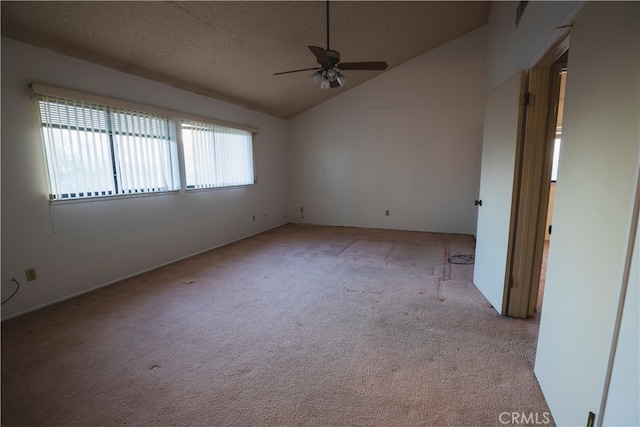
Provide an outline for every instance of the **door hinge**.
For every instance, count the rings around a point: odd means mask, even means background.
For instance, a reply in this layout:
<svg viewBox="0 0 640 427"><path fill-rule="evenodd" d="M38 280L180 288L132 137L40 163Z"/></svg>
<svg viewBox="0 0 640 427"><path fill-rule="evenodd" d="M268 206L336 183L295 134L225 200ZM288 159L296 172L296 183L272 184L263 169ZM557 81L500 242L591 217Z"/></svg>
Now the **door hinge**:
<svg viewBox="0 0 640 427"><path fill-rule="evenodd" d="M525 106L527 106L531 104L531 94L532 93L528 92L524 94L524 101L523 101Z"/></svg>
<svg viewBox="0 0 640 427"><path fill-rule="evenodd" d="M509 287L512 288L513 288L513 285L514 281L512 276L510 276L509 279Z"/></svg>
<svg viewBox="0 0 640 427"><path fill-rule="evenodd" d="M586 426L589 427L594 427L595 422L596 414L590 411L588 415L587 423Z"/></svg>

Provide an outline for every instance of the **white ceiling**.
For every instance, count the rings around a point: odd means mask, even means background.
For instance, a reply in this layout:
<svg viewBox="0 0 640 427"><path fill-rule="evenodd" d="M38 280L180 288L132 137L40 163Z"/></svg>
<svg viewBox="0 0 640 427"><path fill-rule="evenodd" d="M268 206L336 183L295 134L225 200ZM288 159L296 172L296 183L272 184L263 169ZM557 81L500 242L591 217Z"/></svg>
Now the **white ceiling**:
<svg viewBox="0 0 640 427"><path fill-rule="evenodd" d="M326 47L326 3L322 1L215 1L193 2L170 1L114 2L89 1L53 2L21 2L1 1L2 36L20 41L243 106L275 116L287 119L377 75L380 71L345 71L348 80L345 87L323 90L309 82L310 71L276 76L272 73L317 66L307 45ZM414 1L335 1L330 3L330 32L331 48L340 51L343 62L386 61L391 68L487 23L489 2L436 1L432 2Z"/></svg>

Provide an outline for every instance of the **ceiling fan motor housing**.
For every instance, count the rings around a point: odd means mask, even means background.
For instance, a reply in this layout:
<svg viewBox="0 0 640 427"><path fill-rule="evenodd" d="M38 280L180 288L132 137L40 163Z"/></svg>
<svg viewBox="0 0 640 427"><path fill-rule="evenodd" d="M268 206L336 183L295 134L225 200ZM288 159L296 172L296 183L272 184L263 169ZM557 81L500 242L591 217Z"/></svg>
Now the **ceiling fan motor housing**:
<svg viewBox="0 0 640 427"><path fill-rule="evenodd" d="M340 62L340 54L338 51L332 50L326 50L326 54L329 59L330 63L328 64L322 64L321 62L321 65L330 66L332 67L336 65Z"/></svg>

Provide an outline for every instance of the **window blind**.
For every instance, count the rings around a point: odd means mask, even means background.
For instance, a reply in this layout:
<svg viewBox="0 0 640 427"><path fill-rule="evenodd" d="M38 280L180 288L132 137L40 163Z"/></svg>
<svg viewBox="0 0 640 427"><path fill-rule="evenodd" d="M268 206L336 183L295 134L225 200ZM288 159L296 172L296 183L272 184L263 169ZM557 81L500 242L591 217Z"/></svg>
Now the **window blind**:
<svg viewBox="0 0 640 427"><path fill-rule="evenodd" d="M150 113L159 116L177 119L175 118L216 125L229 128L244 130L255 134L259 134L259 128L253 126L207 117L187 113L154 106L146 105L120 99L112 98L94 94L33 82L28 84L33 98L40 95L77 100L92 104L101 105L107 105L122 110L138 111Z"/></svg>
<svg viewBox="0 0 640 427"><path fill-rule="evenodd" d="M103 196L170 191L180 189L176 137L174 124L166 117L144 112L123 109L55 96L37 95L48 167L52 200L74 199Z"/></svg>
<svg viewBox="0 0 640 427"><path fill-rule="evenodd" d="M182 140L184 149L186 184L189 189L236 186L253 184L255 181L253 151L253 137L251 132L198 122L184 120L182 124Z"/></svg>

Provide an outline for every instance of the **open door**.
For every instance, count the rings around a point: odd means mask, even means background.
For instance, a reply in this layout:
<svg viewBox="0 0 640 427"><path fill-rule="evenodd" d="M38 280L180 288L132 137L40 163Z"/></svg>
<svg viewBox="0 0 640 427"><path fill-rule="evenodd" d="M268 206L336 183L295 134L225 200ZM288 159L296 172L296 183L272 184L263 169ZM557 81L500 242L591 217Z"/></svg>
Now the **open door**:
<svg viewBox="0 0 640 427"><path fill-rule="evenodd" d="M508 287L507 270L510 264L509 246L512 214L514 203L518 196L514 194L514 179L518 177L524 125L526 120L525 95L527 91L527 75L525 71L521 71L490 92L485 105L485 114L479 199L475 202L479 209L476 236L476 253L474 275L474 283L498 312L506 314L506 304L505 291Z"/></svg>

